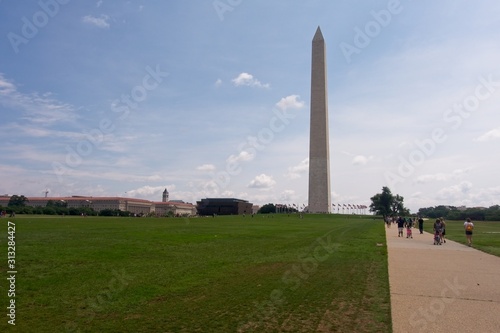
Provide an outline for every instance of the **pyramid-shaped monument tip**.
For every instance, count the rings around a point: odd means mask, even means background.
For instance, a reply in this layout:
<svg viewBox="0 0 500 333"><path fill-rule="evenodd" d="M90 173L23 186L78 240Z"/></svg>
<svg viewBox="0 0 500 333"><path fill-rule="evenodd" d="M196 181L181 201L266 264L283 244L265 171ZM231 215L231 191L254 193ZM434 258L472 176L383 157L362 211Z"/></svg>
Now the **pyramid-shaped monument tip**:
<svg viewBox="0 0 500 333"><path fill-rule="evenodd" d="M319 25L314 36L313 41L323 41L324 39L320 28Z"/></svg>

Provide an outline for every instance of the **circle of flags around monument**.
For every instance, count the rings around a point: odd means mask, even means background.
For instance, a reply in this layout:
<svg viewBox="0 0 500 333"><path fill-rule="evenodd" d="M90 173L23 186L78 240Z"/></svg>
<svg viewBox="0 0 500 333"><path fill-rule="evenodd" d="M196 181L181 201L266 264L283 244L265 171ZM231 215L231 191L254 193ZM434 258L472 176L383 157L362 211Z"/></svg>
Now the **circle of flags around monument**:
<svg viewBox="0 0 500 333"><path fill-rule="evenodd" d="M367 210L368 206L359 204L342 204L340 203L336 204L332 203L332 213L341 214L352 214L365 215ZM301 204L276 204L276 213L284 213L303 212L307 212L308 207L304 204L300 205Z"/></svg>

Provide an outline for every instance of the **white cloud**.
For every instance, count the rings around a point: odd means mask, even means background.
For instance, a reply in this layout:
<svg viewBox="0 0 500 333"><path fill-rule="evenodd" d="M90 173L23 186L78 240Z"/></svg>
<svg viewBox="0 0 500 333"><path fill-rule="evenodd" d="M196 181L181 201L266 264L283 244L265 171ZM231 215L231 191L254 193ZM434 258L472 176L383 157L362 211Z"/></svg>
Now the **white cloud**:
<svg viewBox="0 0 500 333"><path fill-rule="evenodd" d="M234 191L226 190L227 191L223 191L221 194L222 197L234 197L235 195Z"/></svg>
<svg viewBox="0 0 500 333"><path fill-rule="evenodd" d="M373 159L373 156L371 156L367 157L362 155L358 155L353 158L352 163L354 165L366 165L369 161Z"/></svg>
<svg viewBox="0 0 500 333"><path fill-rule="evenodd" d="M0 73L0 95L8 95L16 91L16 89L15 85L3 77L3 74Z"/></svg>
<svg viewBox="0 0 500 333"><path fill-rule="evenodd" d="M303 160L296 166L289 167L287 172L285 175L286 178L293 179L300 178L302 174L307 172L309 168L309 158L307 158Z"/></svg>
<svg viewBox="0 0 500 333"><path fill-rule="evenodd" d="M254 78L251 74L243 72L239 74L236 78L232 79L233 84L236 86L246 86L262 88L270 88L270 86L268 83L262 84L258 79Z"/></svg>
<svg viewBox="0 0 500 333"><path fill-rule="evenodd" d="M21 125L16 123L11 123L13 124L0 125L0 130L5 134L14 135L18 135L23 134L23 136L37 138L67 138L75 140L82 140L87 139L83 133L78 132L62 131L43 128L25 124Z"/></svg>
<svg viewBox="0 0 500 333"><path fill-rule="evenodd" d="M290 108L295 109L299 109L304 107L304 102L299 100L301 96L297 95L289 95L289 96L282 98L281 99L277 104L276 102L276 106L282 110L285 110Z"/></svg>
<svg viewBox="0 0 500 333"><path fill-rule="evenodd" d="M227 158L226 162L231 164L245 161L249 161L253 159L256 156L246 151L242 151L237 155L231 155Z"/></svg>
<svg viewBox="0 0 500 333"><path fill-rule="evenodd" d="M215 83L215 87L220 87L222 85L222 81L219 77L219 79L217 79Z"/></svg>
<svg viewBox="0 0 500 333"><path fill-rule="evenodd" d="M95 17L90 15L84 16L82 20L83 22L88 24L93 25L99 28L109 28L110 26L109 22L108 22L110 18L108 15L101 14L100 17Z"/></svg>
<svg viewBox="0 0 500 333"><path fill-rule="evenodd" d="M157 183L166 181L170 181L165 176L156 174L148 175L139 174L136 172L121 172L108 169L109 165L97 159L93 160L87 159L84 163L85 167L73 168L66 168L63 175L64 187L72 183L78 183L85 184L80 180L86 179L87 183L104 182L118 182L122 184L127 183ZM40 172L43 174L54 178L54 171L51 169ZM68 192L68 189L61 189L65 192ZM58 187L62 184L58 182ZM136 191L130 193L140 193ZM60 158L56 160L61 160ZM57 159L52 159L53 161Z"/></svg>
<svg viewBox="0 0 500 333"><path fill-rule="evenodd" d="M462 181L461 183L442 189L437 192L437 198L444 200L451 203L454 202L462 202L463 199L467 197L467 194L471 191L472 187L472 183L467 181Z"/></svg>
<svg viewBox="0 0 500 333"><path fill-rule="evenodd" d="M248 186L248 187L253 188L268 189L272 187L276 184L276 182L272 177L265 174L260 174L253 179Z"/></svg>
<svg viewBox="0 0 500 333"><path fill-rule="evenodd" d="M125 192L125 196L130 197L146 198L150 197L149 198L153 197L153 200L160 201L161 201L163 191L167 188L169 192L169 195L174 189L175 191L175 185L164 185L160 186L143 186L139 188Z"/></svg>
<svg viewBox="0 0 500 333"><path fill-rule="evenodd" d="M411 143L410 143L406 141L401 141L398 145L397 147L400 148L411 147Z"/></svg>
<svg viewBox="0 0 500 333"><path fill-rule="evenodd" d="M471 182L463 182L459 184L439 190L436 196L430 196L426 193L418 192L414 193L408 200L409 203L420 208L425 207L430 207L440 205L444 205L474 207L489 207L497 203L500 192L500 186L488 188L481 188L473 190Z"/></svg>
<svg viewBox="0 0 500 333"><path fill-rule="evenodd" d="M468 173L471 169L472 168L469 168L465 169L457 169L453 171L450 173L445 173L427 174L419 176L417 178L415 181L416 183L423 184L431 182L442 181L446 181L454 179L458 179L463 175Z"/></svg>
<svg viewBox="0 0 500 333"><path fill-rule="evenodd" d="M62 152L53 152L41 151L36 145L32 144L19 144L15 146L6 147L3 153L8 153L8 157L16 160L20 160L30 163L28 164L33 164L50 163L63 157ZM8 178L7 176L2 178Z"/></svg>
<svg viewBox="0 0 500 333"><path fill-rule="evenodd" d="M474 141L483 142L490 141L498 139L500 139L500 127L496 128L487 132L474 140Z"/></svg>
<svg viewBox="0 0 500 333"><path fill-rule="evenodd" d="M202 181L197 184L196 189L199 192L197 193L200 197L207 196L207 197L214 196L218 196L219 194L219 186L215 180L211 179L212 180Z"/></svg>
<svg viewBox="0 0 500 333"><path fill-rule="evenodd" d="M100 0L96 3L96 7L98 8L102 5L103 1L101 0Z"/></svg>
<svg viewBox="0 0 500 333"><path fill-rule="evenodd" d="M446 181L452 178L452 174L438 173L436 174L429 174L418 176L416 180L416 183L423 184L431 182L440 181Z"/></svg>
<svg viewBox="0 0 500 333"><path fill-rule="evenodd" d="M498 198L500 195L500 186L494 186L496 187L484 188L480 189L475 193L474 194L472 202L473 202L477 205L481 206L490 207L491 205L498 204Z"/></svg>
<svg viewBox="0 0 500 333"><path fill-rule="evenodd" d="M202 165L197 167L197 170L206 172L215 171L216 169L216 167L212 164L204 164Z"/></svg>
<svg viewBox="0 0 500 333"><path fill-rule="evenodd" d="M40 126L49 125L56 123L74 121L76 118L76 110L72 105L58 101L57 99L53 98L51 93L45 93L41 94L37 92L27 94L18 91L16 85L3 77L2 73L0 73L0 104L22 110L24 113L21 118L32 123Z"/></svg>
<svg viewBox="0 0 500 333"><path fill-rule="evenodd" d="M295 191L293 190L284 190L280 195L280 200L285 201L283 202L288 202L293 201L294 195L295 195Z"/></svg>

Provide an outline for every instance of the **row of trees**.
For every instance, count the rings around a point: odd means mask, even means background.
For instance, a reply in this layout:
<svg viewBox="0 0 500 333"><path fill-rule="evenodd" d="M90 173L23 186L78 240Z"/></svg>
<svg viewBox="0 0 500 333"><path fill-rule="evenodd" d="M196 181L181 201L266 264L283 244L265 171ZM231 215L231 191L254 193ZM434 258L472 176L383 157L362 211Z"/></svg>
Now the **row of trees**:
<svg viewBox="0 0 500 333"><path fill-rule="evenodd" d="M440 205L440 206L424 208L420 208L417 215L430 218L437 218L442 217L448 220L464 220L467 218L478 221L500 221L500 205L495 205L488 208L466 208L466 209L449 206ZM406 216L410 215L410 211L404 207L404 197L397 195L393 195L388 187L383 187L381 193L375 195L371 199L370 211L375 213L377 215L381 215L384 217L394 215Z"/></svg>
<svg viewBox="0 0 500 333"><path fill-rule="evenodd" d="M19 214L32 214L55 215L82 215L82 214L90 216L97 215L97 212L90 208L85 207L79 208L56 207L54 206L36 207L26 206L19 206L11 207L13 206L4 207L0 206L0 211L6 211L8 215L12 213Z"/></svg>
<svg viewBox="0 0 500 333"><path fill-rule="evenodd" d="M469 217L473 220L480 221L500 221L500 205L495 205L488 208L472 208L460 209L456 207L452 206L445 206L441 205L433 207L420 208L418 212L419 215L431 218L435 218L442 217L449 220L464 220Z"/></svg>

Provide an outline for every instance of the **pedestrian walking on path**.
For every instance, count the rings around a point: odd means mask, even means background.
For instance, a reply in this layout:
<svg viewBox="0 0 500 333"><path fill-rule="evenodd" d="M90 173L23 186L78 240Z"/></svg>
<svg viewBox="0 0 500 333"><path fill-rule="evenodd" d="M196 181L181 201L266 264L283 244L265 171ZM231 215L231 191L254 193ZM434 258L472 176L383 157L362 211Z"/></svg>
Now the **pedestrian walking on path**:
<svg viewBox="0 0 500 333"><path fill-rule="evenodd" d="M413 224L411 218L409 218L406 222L406 228L407 234L406 238L412 238L410 239L414 238L412 236L412 230Z"/></svg>
<svg viewBox="0 0 500 333"><path fill-rule="evenodd" d="M442 243L442 234L443 226L441 221L438 217L435 222L433 226L434 234L434 244L437 245L441 245Z"/></svg>
<svg viewBox="0 0 500 333"><path fill-rule="evenodd" d="M398 237L403 237L403 231L406 221L404 217L400 216L397 220L398 230Z"/></svg>
<svg viewBox="0 0 500 333"><path fill-rule="evenodd" d="M423 234L423 227L424 221L422 217L418 217L418 222L420 234Z"/></svg>
<svg viewBox="0 0 500 333"><path fill-rule="evenodd" d="M469 247L472 245L472 237L474 228L474 224L472 222L470 218L467 218L465 222L464 221L464 226L467 243Z"/></svg>
<svg viewBox="0 0 500 333"><path fill-rule="evenodd" d="M446 243L446 223L443 217L440 218L440 219L442 227L442 231L441 236L443 242Z"/></svg>

